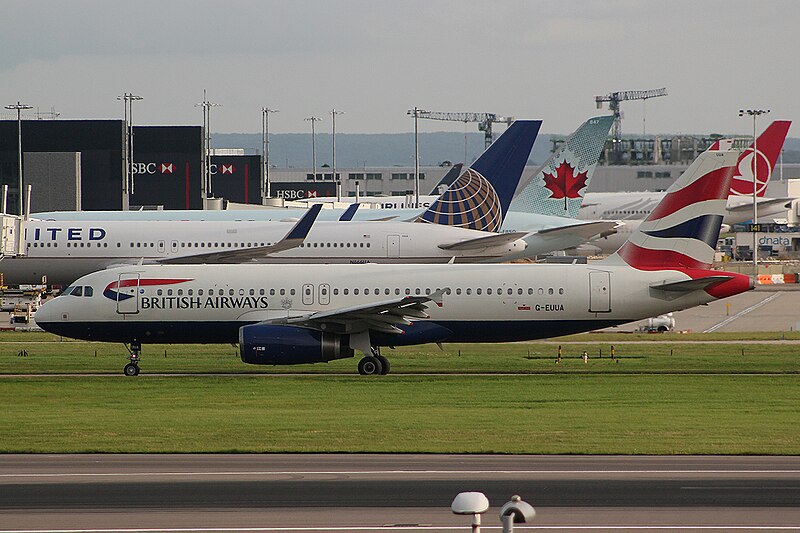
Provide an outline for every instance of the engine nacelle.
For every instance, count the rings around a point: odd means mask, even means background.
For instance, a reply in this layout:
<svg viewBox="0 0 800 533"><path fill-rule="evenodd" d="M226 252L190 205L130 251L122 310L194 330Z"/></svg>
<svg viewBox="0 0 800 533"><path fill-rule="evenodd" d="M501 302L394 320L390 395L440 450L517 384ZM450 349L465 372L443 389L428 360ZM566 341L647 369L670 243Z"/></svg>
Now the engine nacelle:
<svg viewBox="0 0 800 533"><path fill-rule="evenodd" d="M254 324L240 327L239 335L240 355L243 362L253 364L285 365L324 362L354 356L354 351L349 346L349 336L322 332L317 330L292 326Z"/></svg>

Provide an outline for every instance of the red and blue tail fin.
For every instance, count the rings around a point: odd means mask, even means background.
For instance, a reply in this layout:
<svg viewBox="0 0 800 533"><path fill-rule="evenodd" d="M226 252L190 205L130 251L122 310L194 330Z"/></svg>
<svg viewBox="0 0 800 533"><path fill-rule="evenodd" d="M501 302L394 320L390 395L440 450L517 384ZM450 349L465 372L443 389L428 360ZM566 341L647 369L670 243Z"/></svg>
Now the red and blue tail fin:
<svg viewBox="0 0 800 533"><path fill-rule="evenodd" d="M416 221L448 225L493 232L499 231L523 172L541 125L541 120L517 120L458 178L450 186Z"/></svg>
<svg viewBox="0 0 800 533"><path fill-rule="evenodd" d="M708 268L712 263L734 171L739 152L727 149L715 146L700 155L667 191L663 199L617 252L605 260L610 263L618 263L622 261L635 268L645 270L668 268Z"/></svg>
<svg viewBox="0 0 800 533"><path fill-rule="evenodd" d="M758 171L756 175L758 181L756 193L758 197L763 197L773 170L786 138L789 129L792 121L779 120L774 122L758 136L756 143L750 145L740 156L733 178L730 192L731 196L753 196L754 168ZM758 158L753 157L757 146Z"/></svg>

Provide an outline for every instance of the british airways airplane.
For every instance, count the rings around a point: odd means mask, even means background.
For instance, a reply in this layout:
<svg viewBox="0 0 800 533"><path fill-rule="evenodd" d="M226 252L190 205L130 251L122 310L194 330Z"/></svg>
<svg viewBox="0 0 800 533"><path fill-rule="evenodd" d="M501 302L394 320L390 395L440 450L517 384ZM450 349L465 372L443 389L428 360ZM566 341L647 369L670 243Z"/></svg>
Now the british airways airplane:
<svg viewBox="0 0 800 533"><path fill-rule="evenodd" d="M238 343L243 362L275 365L325 362L364 353L357 367L361 374L381 374L389 372L389 362L380 352L380 347L439 342L502 342L546 338L625 323L647 317L688 308L751 290L753 283L748 276L710 269L738 152L714 150L703 153L670 188L662 201L618 252L603 261L588 264L416 265L175 265L118 267L84 276L36 312L36 322L48 332L78 339L129 343L130 363L125 366L126 375L138 375L142 343Z"/></svg>

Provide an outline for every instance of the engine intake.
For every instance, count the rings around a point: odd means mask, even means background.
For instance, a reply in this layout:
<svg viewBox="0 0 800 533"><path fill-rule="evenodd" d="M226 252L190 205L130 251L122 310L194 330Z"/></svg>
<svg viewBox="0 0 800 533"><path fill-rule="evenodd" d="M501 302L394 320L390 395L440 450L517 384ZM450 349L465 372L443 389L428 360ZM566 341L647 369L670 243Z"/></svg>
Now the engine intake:
<svg viewBox="0 0 800 533"><path fill-rule="evenodd" d="M355 353L349 345L349 335L339 335L301 327L275 325L253 324L240 328L239 335L240 355L243 362L250 364L284 365L326 362L337 359L353 357Z"/></svg>

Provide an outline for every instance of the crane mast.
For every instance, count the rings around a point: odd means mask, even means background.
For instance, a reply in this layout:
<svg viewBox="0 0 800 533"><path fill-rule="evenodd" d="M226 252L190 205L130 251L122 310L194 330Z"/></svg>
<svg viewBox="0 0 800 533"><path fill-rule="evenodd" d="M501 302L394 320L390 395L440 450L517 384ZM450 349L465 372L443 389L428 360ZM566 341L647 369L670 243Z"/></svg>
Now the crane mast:
<svg viewBox="0 0 800 533"><path fill-rule="evenodd" d="M622 133L621 124L622 115L620 109L620 102L631 100L641 100L645 101L648 99L667 95L666 87L661 89L643 90L615 91L603 96L596 96L595 99L597 109L602 109L603 103L608 101L609 109L614 117L614 122L612 130L612 137L613 147L612 151L614 160L609 162L617 164L621 162ZM645 119L643 115L643 125Z"/></svg>

